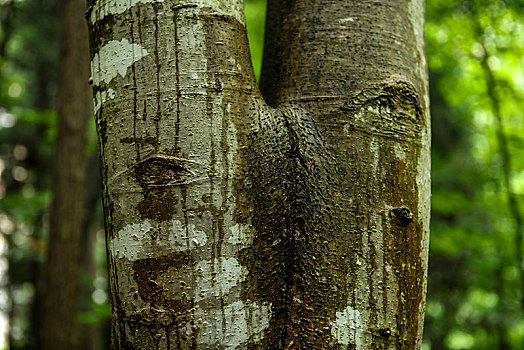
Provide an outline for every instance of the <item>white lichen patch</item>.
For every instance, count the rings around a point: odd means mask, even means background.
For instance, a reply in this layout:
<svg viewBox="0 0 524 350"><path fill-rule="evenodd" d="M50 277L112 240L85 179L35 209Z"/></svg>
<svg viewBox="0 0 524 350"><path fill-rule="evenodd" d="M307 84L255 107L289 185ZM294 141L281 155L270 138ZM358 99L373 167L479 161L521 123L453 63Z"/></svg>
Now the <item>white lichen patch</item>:
<svg viewBox="0 0 524 350"><path fill-rule="evenodd" d="M134 261L145 258L151 258L163 256L173 251L184 251L203 246L207 243L207 235L203 232L195 229L195 224L188 224L187 229L179 220L173 220L171 228L164 229L160 227L153 227L149 221L145 220L144 222L128 224L122 229L117 234L111 241L109 247L112 257L125 258L130 261ZM161 230L167 230L170 232L164 232Z"/></svg>
<svg viewBox="0 0 524 350"><path fill-rule="evenodd" d="M196 265L197 276L195 292L195 300L197 301L208 298L219 297L228 294L232 288L238 285L244 279L247 274L245 270L234 257L228 258L220 257L213 261L207 260L201 261Z"/></svg>
<svg viewBox="0 0 524 350"><path fill-rule="evenodd" d="M394 147L394 153L397 159L405 160L406 158L406 153L402 145L398 144L395 144Z"/></svg>
<svg viewBox="0 0 524 350"><path fill-rule="evenodd" d="M431 182L430 178L431 168L431 164L429 146L430 141L427 133L424 129L422 137L422 147L420 151L420 154L417 160L417 173L416 180L418 191L418 212L420 216L420 220L423 224L424 235L421 243L421 254L427 254L427 241L429 233L429 219L431 196Z"/></svg>
<svg viewBox="0 0 524 350"><path fill-rule="evenodd" d="M109 249L113 257L118 258L125 258L130 261L135 261L142 257L145 248L144 243L152 227L149 221L147 220L141 223L135 223L129 224L119 231L116 236L111 241L109 245Z"/></svg>
<svg viewBox="0 0 524 350"><path fill-rule="evenodd" d="M207 242L207 234L204 232L196 229L194 224L190 223L186 227L181 221L177 220L173 220L171 232L169 236L169 243L172 248L177 251L182 251L190 249L196 247L200 246L204 246Z"/></svg>
<svg viewBox="0 0 524 350"><path fill-rule="evenodd" d="M198 333L198 343L211 345L218 344L226 345L226 349L235 349L249 340L256 341L262 339L265 330L269 325L269 321L271 317L271 304L245 303L241 301L237 301L220 308L220 302L215 302L216 307L207 307L196 311L195 316L203 326ZM238 260L233 257L229 258L220 257L212 261L208 260L199 262L196 267L196 276L195 301L199 302L205 299L213 305L213 300L227 300L229 294L234 292L230 291L239 285L245 278L247 274L247 270L239 264Z"/></svg>
<svg viewBox="0 0 524 350"><path fill-rule="evenodd" d="M109 89L105 91L97 91L94 97L94 113L96 114L100 109L105 102L109 99L114 99L116 95L114 90L113 89Z"/></svg>
<svg viewBox="0 0 524 350"><path fill-rule="evenodd" d="M143 57L147 56L148 52L138 44L132 44L125 38L120 41L114 40L110 41L100 49L99 53L96 53L91 63L91 68L93 79L93 84L96 86L103 82L108 83L118 75L125 77L128 69L132 64L138 61Z"/></svg>
<svg viewBox="0 0 524 350"><path fill-rule="evenodd" d="M210 345L221 344L228 350L233 350L245 343L250 339L256 342L263 338L264 332L268 327L271 316L271 304L268 303L260 304L253 302L245 304L243 301L237 301L225 306L223 309L219 307L205 310L201 309L197 309L195 313L195 318L200 319L205 326L201 326L197 338L197 343Z"/></svg>
<svg viewBox="0 0 524 350"><path fill-rule="evenodd" d="M93 7L90 18L90 22L93 24L101 20L105 17L109 15L113 15L122 13L126 11L134 6L139 3L144 3L163 2L163 0L98 0Z"/></svg>
<svg viewBox="0 0 524 350"><path fill-rule="evenodd" d="M383 119L389 119L390 107L382 107L370 105L366 107L362 107L357 110L351 115L350 120L345 123L343 127L343 132L347 135L353 127L355 122L362 122L367 123L371 118L375 118L379 117Z"/></svg>
<svg viewBox="0 0 524 350"><path fill-rule="evenodd" d="M351 17L349 17L345 18L339 19L340 24L341 23L354 22L355 20L355 19Z"/></svg>
<svg viewBox="0 0 524 350"><path fill-rule="evenodd" d="M373 157L373 164L372 162L373 173L376 177L378 174L378 168L380 157L380 148L379 143L376 138L373 138L370 143L370 153Z"/></svg>
<svg viewBox="0 0 524 350"><path fill-rule="evenodd" d="M363 349L362 338L358 335L362 329L361 318L360 312L354 309L350 306L348 306L340 312L336 312L336 318L331 327L331 332L338 343L346 346L350 344L355 344L357 349Z"/></svg>

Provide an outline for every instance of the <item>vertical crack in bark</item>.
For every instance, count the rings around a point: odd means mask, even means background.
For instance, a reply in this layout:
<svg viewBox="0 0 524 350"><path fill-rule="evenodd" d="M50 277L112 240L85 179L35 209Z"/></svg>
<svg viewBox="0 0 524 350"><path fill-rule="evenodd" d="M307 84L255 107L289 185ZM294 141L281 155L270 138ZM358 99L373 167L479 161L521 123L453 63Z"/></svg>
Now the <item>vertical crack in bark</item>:
<svg viewBox="0 0 524 350"><path fill-rule="evenodd" d="M141 158L140 153L140 144L137 139L136 123L139 118L137 111L138 96L138 92L136 74L136 69L135 48L133 44L135 43L134 24L135 20L133 14L133 9L129 9L130 33L131 37L132 51L132 63L131 67L132 71L132 79L133 85L131 88L133 91L133 141L135 145L136 153L137 158L136 159L137 163Z"/></svg>
<svg viewBox="0 0 524 350"><path fill-rule="evenodd" d="M144 48L144 45L142 33L142 26L141 9L142 8L138 7L136 12L137 20L138 34L140 47ZM145 121L147 118L147 99L148 98L144 97L143 102L142 119ZM142 72L140 73L144 74L145 73L144 64L141 60ZM138 93L138 86L136 90Z"/></svg>
<svg viewBox="0 0 524 350"><path fill-rule="evenodd" d="M292 125L293 120L283 112L282 117L288 136L289 150L284 153L289 161L291 166L287 175L291 184L291 191L289 201L290 208L285 231L286 253L288 259L285 263L286 296L286 331L284 345L284 349L297 348L301 348L301 342L294 343L298 340L291 323L298 318L298 310L295 310L295 301L303 299L300 295L297 295L302 288L301 247L301 240L306 238L305 223L303 210L304 196L304 192L303 174L307 169L304 157L301 152L299 138L294 126Z"/></svg>
<svg viewBox="0 0 524 350"><path fill-rule="evenodd" d="M153 118L154 118L156 130L156 136L158 140L160 137L159 123L162 116L161 108L160 95L161 95L160 88L160 70L161 68L159 54L159 40L158 13L158 9L159 3L152 3L152 5L154 16L153 22L154 24L154 56L155 62L156 84L156 106L157 110Z"/></svg>
<svg viewBox="0 0 524 350"><path fill-rule="evenodd" d="M291 158L296 158L302 168L307 171L306 163L304 157L300 151L299 142L299 137L296 130L291 124L292 122L290 117L283 113L282 115L285 127L286 127L289 139L290 150L285 153Z"/></svg>
<svg viewBox="0 0 524 350"><path fill-rule="evenodd" d="M181 98L180 80L179 57L180 53L178 31L178 9L175 7L173 10L174 37L175 69L176 95L176 117L175 124L174 147L173 147L175 155L179 152L179 148L178 144L180 132L180 96Z"/></svg>

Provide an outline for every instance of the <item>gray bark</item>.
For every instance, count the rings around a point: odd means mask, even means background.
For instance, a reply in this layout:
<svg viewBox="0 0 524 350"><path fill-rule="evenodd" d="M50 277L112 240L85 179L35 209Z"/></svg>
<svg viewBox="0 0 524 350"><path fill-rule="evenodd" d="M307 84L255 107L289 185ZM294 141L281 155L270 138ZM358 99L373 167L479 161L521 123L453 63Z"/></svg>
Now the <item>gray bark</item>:
<svg viewBox="0 0 524 350"><path fill-rule="evenodd" d="M429 224L429 114L423 31L423 1L269 1L262 89L256 86L248 48L241 0L199 0L190 4L177 1L92 1L88 13L92 39L92 67L104 187L104 201L113 311L113 343L115 348L240 349L414 349L420 346L425 297Z"/></svg>

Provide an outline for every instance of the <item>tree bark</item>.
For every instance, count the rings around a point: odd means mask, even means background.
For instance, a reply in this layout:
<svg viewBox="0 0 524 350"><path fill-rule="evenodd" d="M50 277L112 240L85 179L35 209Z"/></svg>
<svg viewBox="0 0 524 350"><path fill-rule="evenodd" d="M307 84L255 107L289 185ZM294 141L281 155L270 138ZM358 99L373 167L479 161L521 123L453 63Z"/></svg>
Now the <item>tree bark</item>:
<svg viewBox="0 0 524 350"><path fill-rule="evenodd" d="M404 1L269 1L261 93L256 85L249 55L241 0L199 0L195 2L136 0L107 2L91 0L88 15L91 31L91 56L103 178L106 227L113 310L113 344L115 348L242 349L414 349L420 347L425 298L430 194L429 113L423 30L423 0Z"/></svg>
<svg viewBox="0 0 524 350"><path fill-rule="evenodd" d="M88 35L85 20L85 2L81 0L65 0L64 5L64 22L63 27L62 68L57 109L59 119L54 168L53 200L51 210L50 232L48 254L45 270L45 290L40 335L40 349L75 349L76 345L77 292L80 244L82 232L85 180L87 157L87 123L91 108L91 95L87 81L89 76L88 47Z"/></svg>

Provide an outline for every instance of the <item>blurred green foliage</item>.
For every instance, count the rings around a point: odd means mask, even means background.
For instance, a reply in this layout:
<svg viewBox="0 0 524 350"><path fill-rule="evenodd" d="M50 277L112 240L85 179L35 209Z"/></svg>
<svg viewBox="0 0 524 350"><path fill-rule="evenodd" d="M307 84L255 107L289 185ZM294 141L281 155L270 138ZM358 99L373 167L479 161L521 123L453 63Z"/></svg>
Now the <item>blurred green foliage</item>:
<svg viewBox="0 0 524 350"><path fill-rule="evenodd" d="M521 209L524 190L524 158L522 154L524 135L522 105L524 94L524 14L522 1L473 1L436 0L427 2L426 36L431 92L433 134L432 165L432 219L430 249L430 268L424 343L426 349L524 349L524 331L522 275L515 253L523 248L516 246L517 223L523 213L515 216L508 203L508 190L517 198L517 204ZM494 99L499 99L503 131L507 141L507 150L512 168L504 169L503 148L496 134L500 130L493 105ZM488 74L481 64L485 59L495 80L494 96L488 89ZM506 169L510 178L510 189L503 181Z"/></svg>
<svg viewBox="0 0 524 350"><path fill-rule="evenodd" d="M423 349L524 349L523 277L515 253L523 248L515 246L518 218L509 208L508 193L514 195L521 210L524 191L524 122L522 109L524 93L524 3L520 0L428 0L426 12L427 59L429 64L433 136L432 155L432 217L427 307ZM0 43L8 37L6 55L0 58L0 280L0 312L11 324L8 336L11 348L30 348L34 342L42 260L45 253L51 195L51 168L56 127L55 101L59 69L61 1L56 0L0 0L0 25L6 22L10 4L15 3L10 32L0 30ZM106 339L109 312L103 236L100 204L98 199L89 205L85 245L93 248L84 250L91 258L90 268L82 272L83 293L79 321L87 327L97 325L100 339ZM264 32L265 0L245 0L247 26L256 78L260 75ZM498 133L500 129L493 106L493 97L500 101L500 112L511 168L506 169ZM488 90L486 69L481 63L485 61L494 78L494 96ZM96 138L92 127L90 153L94 156ZM98 176L88 176L96 196ZM503 175L509 173L510 189L506 186ZM106 348L107 344L100 340L99 347Z"/></svg>

